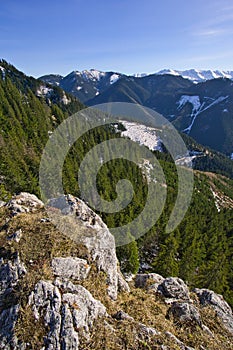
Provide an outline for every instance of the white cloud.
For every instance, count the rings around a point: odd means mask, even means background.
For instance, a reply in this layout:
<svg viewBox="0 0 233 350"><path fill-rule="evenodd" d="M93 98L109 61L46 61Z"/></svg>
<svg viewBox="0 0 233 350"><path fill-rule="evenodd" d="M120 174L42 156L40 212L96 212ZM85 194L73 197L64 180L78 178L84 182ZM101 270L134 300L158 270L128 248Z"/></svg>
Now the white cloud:
<svg viewBox="0 0 233 350"><path fill-rule="evenodd" d="M207 28L209 29L204 29L197 32L194 34L202 37L214 37L226 34L226 30L221 29Z"/></svg>

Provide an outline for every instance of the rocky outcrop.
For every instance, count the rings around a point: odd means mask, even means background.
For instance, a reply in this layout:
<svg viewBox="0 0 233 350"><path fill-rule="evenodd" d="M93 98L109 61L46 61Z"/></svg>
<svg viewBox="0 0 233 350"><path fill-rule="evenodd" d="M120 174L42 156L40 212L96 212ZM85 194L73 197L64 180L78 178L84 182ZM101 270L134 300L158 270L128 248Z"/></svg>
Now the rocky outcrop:
<svg viewBox="0 0 233 350"><path fill-rule="evenodd" d="M45 339L45 350L78 349L79 341L79 331L82 330L88 332L93 323L98 317L107 316L106 309L99 301L95 300L89 292L83 287L79 285L74 285L70 282L62 282L58 279L54 284L49 281L40 281L35 287L29 298L29 305L31 305L35 318L38 320L42 318L49 331Z"/></svg>
<svg viewBox="0 0 233 350"><path fill-rule="evenodd" d="M21 192L20 194L13 197L12 198L6 205L6 207L11 211L12 215L16 215L22 213L34 212L35 211L44 207L44 203L35 196L35 195L24 192Z"/></svg>
<svg viewBox="0 0 233 350"><path fill-rule="evenodd" d="M115 300L117 298L118 286L120 290L129 291L129 287L123 277L118 267L118 263L115 250L115 242L114 238L107 227L99 216L92 210L81 200L70 195L68 195L50 201L48 209L53 208L59 210L60 214L58 214L52 210L51 212L52 218L58 221L62 214L62 219L65 223L72 222L71 226L67 224L65 233L78 243L84 245L90 254L91 259L96 265L98 270L106 273L106 282L108 286L107 290L110 297Z"/></svg>
<svg viewBox="0 0 233 350"><path fill-rule="evenodd" d="M153 293L158 293L165 297L167 303L171 302L171 303L177 300L189 301L190 299L189 290L187 286L182 279L175 277L171 277L165 278L158 274L154 273L150 273L148 274L137 274L135 278L135 286L141 288L147 288L145 289L155 292Z"/></svg>
<svg viewBox="0 0 233 350"><path fill-rule="evenodd" d="M0 349L9 350L25 350L39 345L44 350L88 349L95 348L95 340L99 335L101 347L103 337L114 337L113 346L119 342L123 349L129 338L131 344L137 343L168 350L170 346L184 350L194 350L185 344L195 344L185 335L185 329L200 331L197 327L192 328L193 324L200 327L201 336L215 340L215 328L206 321L206 314L201 318L200 306L212 306L227 328L233 335L233 317L231 308L220 295L205 289L195 289L200 302L189 291L188 287L181 279L174 277L164 278L157 273L135 275L135 286L146 290L134 290L129 296L124 294L115 302L119 290L129 292L129 287L120 271L116 257L114 239L107 227L100 218L83 201L71 196L65 196L61 203L54 202L54 211L69 219L71 214L75 219L77 231L66 232L68 236L85 246L87 250L74 246L71 255L78 251L83 258L73 256L57 256L57 251L63 255L65 250L56 250L53 240L49 241L51 248L47 254L36 255L36 264L31 264L31 260L25 259L26 268L20 258L25 258L25 239L33 235L31 228L32 216L36 223L36 233L42 233L48 238L51 225L46 215L41 219L45 212L40 201L34 196L22 192L5 205L5 212L9 214L0 236L6 244L0 250ZM107 281L101 285L111 298L102 298L109 308L109 312L116 313L111 316L107 313L106 307L80 284L88 278L82 285L89 286L95 272L97 276L102 270ZM27 279L22 283L25 288L25 281L33 282L33 286L23 294L20 289L22 279L27 275ZM38 330L33 338L31 334L31 324L34 328L38 323ZM34 275L39 267L43 267L40 277ZM219 334L226 332L228 338L229 334L222 326ZM18 217L22 213L30 213L22 218ZM40 222L46 232L40 231ZM184 334L179 332L180 326L184 330ZM25 325L26 333L20 331ZM148 309L145 313L143 301ZM128 314L123 310L134 310ZM62 243L67 241L62 235ZM95 288L102 288L97 283ZM52 227L56 237L57 231ZM38 217L34 213L39 210ZM102 291L97 290L96 296ZM68 231L74 226L68 226ZM88 344L85 348L85 338ZM23 338L25 343L18 340ZM129 308L131 301L133 308ZM19 253L15 252L18 246ZM24 250L20 250L23 245Z"/></svg>
<svg viewBox="0 0 233 350"><path fill-rule="evenodd" d="M197 295L201 304L205 307L206 306L210 306L215 310L218 317L222 320L223 324L229 332L233 334L233 315L231 307L228 304L223 298L222 295L220 295L210 290L206 289L194 289L194 291Z"/></svg>
<svg viewBox="0 0 233 350"><path fill-rule="evenodd" d="M117 297L118 290L129 292L129 287L119 269L115 249L115 242L114 238L107 227L99 216L92 210L81 200L71 195L67 195L51 200L47 209L54 221L58 223L58 219L62 214L63 219L75 218L75 224L70 226L67 222L67 230L61 230L65 233L72 239L78 243L86 247L90 255L91 260L96 264L98 270L106 273L106 282L108 286L107 290L110 297L115 300ZM24 213L34 212L44 207L44 203L34 195L24 192L13 197L5 206L9 209L12 216ZM58 273L58 269L63 270L59 272L64 276L72 274L71 270L80 269L72 259L66 261L68 265L61 267L62 261L60 258L58 268L58 260L54 260L52 264L55 274ZM7 239L19 242L22 235L22 231L17 231ZM80 272L84 278L85 272L87 277L89 270L88 268ZM53 211L54 208L60 212ZM57 224L58 228L62 228ZM74 272L76 275L78 272Z"/></svg>
<svg viewBox="0 0 233 350"><path fill-rule="evenodd" d="M78 349L79 340L78 333L81 328L87 333L95 319L106 315L106 309L99 301L95 300L89 292L82 286L72 284L71 281L79 282L87 278L91 269L90 264L96 264L97 271L102 271L106 274L107 292L114 301L117 297L118 290L129 292L129 287L120 271L115 251L115 243L114 238L99 216L92 211L84 202L68 194L65 198L65 209L59 201L58 209L66 216L75 214L75 218L78 223L77 227L82 233L79 242L88 249L88 261L77 257L57 257L52 259L51 268L55 281L39 281L28 299L36 320L42 319L49 331L45 338L45 349ZM9 253L9 257L0 259L0 348L9 349L23 349L24 344L19 344L14 332L15 325L17 321L20 308L17 298L14 292L20 281L27 272L17 253L13 254ZM24 192L13 197L5 206L9 212L11 217L22 214L35 212L42 209L45 205L35 196ZM6 237L10 245L13 241L19 244L24 232L20 228ZM42 222L46 222L50 219L45 218ZM68 236L73 238L72 231ZM7 251L3 256L8 255ZM56 200L54 204L56 208Z"/></svg>
<svg viewBox="0 0 233 350"><path fill-rule="evenodd" d="M0 349L10 350L11 349L23 349L23 344L20 345L17 338L14 333L15 324L17 320L20 307L17 297L15 294L15 291L21 278L23 278L26 273L26 268L21 262L18 254L14 254L10 259L0 259Z"/></svg>

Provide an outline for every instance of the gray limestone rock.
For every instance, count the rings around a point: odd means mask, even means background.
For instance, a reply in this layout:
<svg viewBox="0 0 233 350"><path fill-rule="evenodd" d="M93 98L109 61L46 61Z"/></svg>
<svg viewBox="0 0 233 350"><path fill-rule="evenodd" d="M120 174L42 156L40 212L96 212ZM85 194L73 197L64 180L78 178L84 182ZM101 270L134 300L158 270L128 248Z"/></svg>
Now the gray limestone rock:
<svg viewBox="0 0 233 350"><path fill-rule="evenodd" d="M143 288L148 287L147 284L148 280L153 280L153 284L150 284L154 286L154 288L158 287L164 280L164 279L161 275L154 273L149 273L147 274L137 274L135 278L135 286L138 288Z"/></svg>
<svg viewBox="0 0 233 350"><path fill-rule="evenodd" d="M6 205L7 208L11 211L12 215L16 215L22 213L33 212L44 207L44 203L35 196L35 195L24 192L21 192L20 194L13 197L12 198Z"/></svg>
<svg viewBox="0 0 233 350"><path fill-rule="evenodd" d="M206 289L199 289L198 288L194 289L194 291L197 295L201 304L204 306L210 305L216 312L218 316L222 319L223 324L228 331L233 334L233 313L231 308L228 304L223 298L222 295L216 293L210 290Z"/></svg>
<svg viewBox="0 0 233 350"><path fill-rule="evenodd" d="M190 347L187 346L174 335L170 332L169 331L165 332L165 334L169 339L173 341L173 343L177 345L182 350L195 350L194 348Z"/></svg>
<svg viewBox="0 0 233 350"><path fill-rule="evenodd" d="M13 296L13 288L17 286L19 279L23 277L26 273L26 269L24 265L20 260L18 254L16 254L15 258L12 260L5 261L1 257L0 262L0 307L3 307L5 303L5 299L11 295L12 294ZM12 296L12 303L14 298Z"/></svg>
<svg viewBox="0 0 233 350"><path fill-rule="evenodd" d="M54 275L61 278L66 278L76 280L81 280L79 281L86 279L90 271L90 267L87 262L86 260L78 258L73 257L69 257L63 258L64 257L59 257L53 259L51 264Z"/></svg>
<svg viewBox="0 0 233 350"><path fill-rule="evenodd" d="M20 307L18 303L17 297L14 292L14 290L19 282L20 279L26 274L26 270L25 266L21 262L17 253L11 260L0 259L0 349L10 350L11 349L25 349L25 344L20 344L14 333L14 328L17 320Z"/></svg>
<svg viewBox="0 0 233 350"><path fill-rule="evenodd" d="M158 290L166 298L173 298L179 300L183 300L190 301L189 290L187 286L182 279L175 277L168 277L159 285Z"/></svg>
<svg viewBox="0 0 233 350"><path fill-rule="evenodd" d="M6 205L6 202L2 201L1 199L0 201L0 208Z"/></svg>
<svg viewBox="0 0 233 350"><path fill-rule="evenodd" d="M51 214L54 220L59 221L62 226L63 230L68 236L79 244L84 245L90 254L92 260L96 265L99 271L102 271L106 273L106 282L108 286L107 291L109 296L114 300L117 298L118 286L127 290L129 290L129 288L118 270L118 263L115 250L115 241L113 236L100 217L81 200L70 195L68 195L50 201L49 205L52 209Z"/></svg>
<svg viewBox="0 0 233 350"><path fill-rule="evenodd" d="M81 329L87 333L95 320L99 317L107 316L106 308L97 300L83 287L79 285L75 285L68 281L61 281L57 279L54 285L51 281L42 281L38 282L34 290L29 297L29 303L31 306L36 319L42 318L49 331L45 339L45 349L48 350L78 349L79 342L78 333Z"/></svg>
<svg viewBox="0 0 233 350"><path fill-rule="evenodd" d="M174 302L168 311L168 315L170 318L171 314L173 318L177 321L183 324L190 324L190 325L194 324L198 325L202 328L202 322L200 314L198 310L195 306L190 303L178 302Z"/></svg>
<svg viewBox="0 0 233 350"><path fill-rule="evenodd" d="M6 238L10 241L14 241L18 243L19 243L20 240L22 236L22 230L20 229L16 231L15 232Z"/></svg>
<svg viewBox="0 0 233 350"><path fill-rule="evenodd" d="M18 316L18 314L20 306L18 305L14 305L9 308L5 309L1 312L0 313L0 349L9 350L14 349L18 349L18 343L17 339L14 335L14 329Z"/></svg>

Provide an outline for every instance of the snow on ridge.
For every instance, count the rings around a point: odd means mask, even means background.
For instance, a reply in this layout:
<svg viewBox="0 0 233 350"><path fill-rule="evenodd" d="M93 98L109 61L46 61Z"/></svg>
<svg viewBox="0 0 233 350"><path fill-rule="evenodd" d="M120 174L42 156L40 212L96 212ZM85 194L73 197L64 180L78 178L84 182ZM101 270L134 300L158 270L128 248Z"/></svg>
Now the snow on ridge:
<svg viewBox="0 0 233 350"><path fill-rule="evenodd" d="M170 74L178 76L182 76L183 78L188 79L194 82L195 83L212 79L220 78L224 78L233 79L233 71L215 70L200 70L196 69L180 70L164 69L155 73L156 74Z"/></svg>
<svg viewBox="0 0 233 350"><path fill-rule="evenodd" d="M84 79L88 81L91 80L99 81L100 79L106 75L106 72L99 71L94 69L89 69L91 70L75 71L71 72L70 74L78 76L80 76Z"/></svg>
<svg viewBox="0 0 233 350"><path fill-rule="evenodd" d="M154 73L158 75L163 75L170 74L175 76L179 76L180 75L179 71L174 70L170 69L162 69L164 70L159 70L161 71Z"/></svg>
<svg viewBox="0 0 233 350"><path fill-rule="evenodd" d="M134 76L132 77L140 78L150 75L147 73L136 73L132 75Z"/></svg>
<svg viewBox="0 0 233 350"><path fill-rule="evenodd" d="M115 73L111 75L110 79L110 83L111 85L115 83L115 82L119 80L120 76L119 74Z"/></svg>
<svg viewBox="0 0 233 350"><path fill-rule="evenodd" d="M126 129L125 131L121 132L121 135L127 137L141 145L147 146L150 150L157 150L162 151L162 143L160 139L156 134L156 129L140 124L133 122L124 121L120 121Z"/></svg>

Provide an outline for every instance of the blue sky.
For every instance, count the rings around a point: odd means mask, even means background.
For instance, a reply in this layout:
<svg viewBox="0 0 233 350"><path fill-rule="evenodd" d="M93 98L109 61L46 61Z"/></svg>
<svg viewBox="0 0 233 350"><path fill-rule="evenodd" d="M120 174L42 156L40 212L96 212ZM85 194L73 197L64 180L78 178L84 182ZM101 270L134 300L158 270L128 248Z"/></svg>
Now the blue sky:
<svg viewBox="0 0 233 350"><path fill-rule="evenodd" d="M80 70L94 68L101 70L109 70L118 71L129 74L140 72L151 73L165 68L180 69L196 68L233 70L233 0L227 0L120 0L19 0L0 0L0 57L5 59L27 74L37 76L49 73L59 73L64 75L73 70Z"/></svg>

